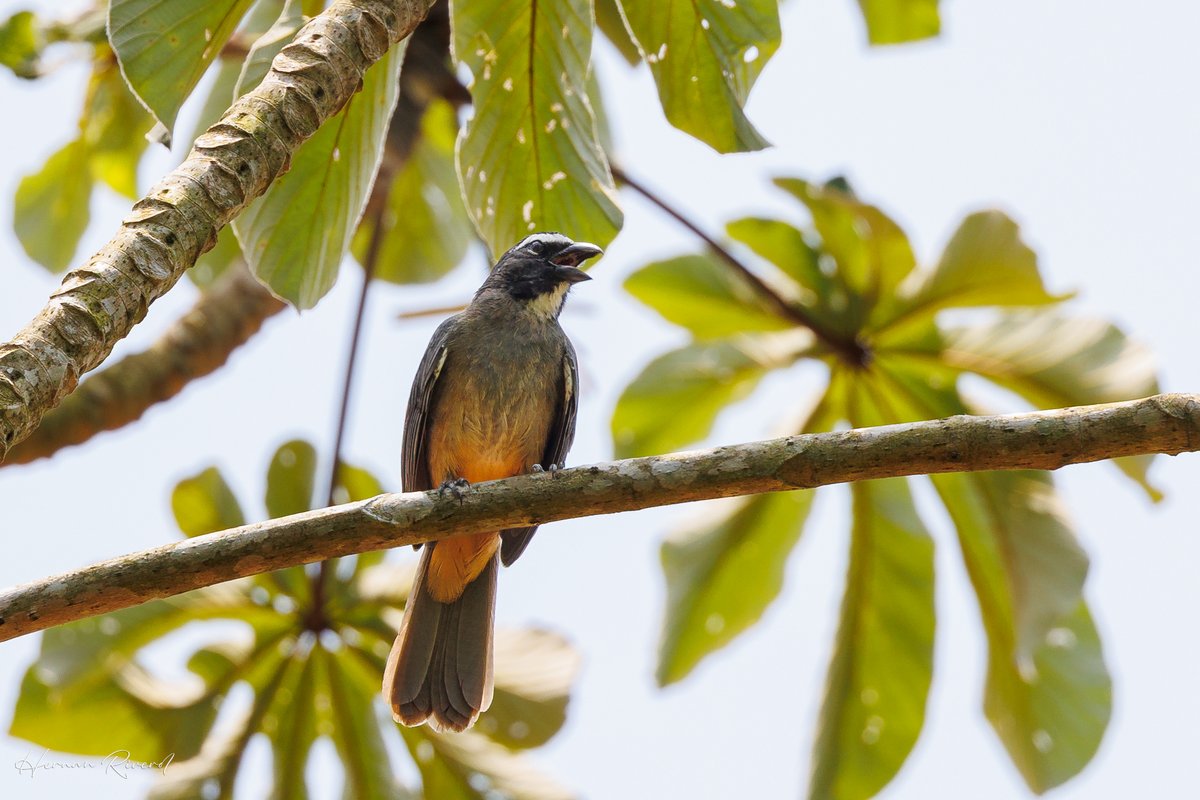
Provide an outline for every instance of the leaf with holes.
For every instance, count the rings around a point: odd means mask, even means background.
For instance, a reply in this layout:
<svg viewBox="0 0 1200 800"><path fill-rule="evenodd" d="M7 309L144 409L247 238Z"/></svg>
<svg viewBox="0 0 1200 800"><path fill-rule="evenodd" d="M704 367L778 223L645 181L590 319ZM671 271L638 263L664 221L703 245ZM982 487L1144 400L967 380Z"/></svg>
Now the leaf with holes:
<svg viewBox="0 0 1200 800"><path fill-rule="evenodd" d="M769 145L742 111L750 92L763 67L779 47L781 36L777 0L672 0L662 3L654 3L620 0L625 20L654 76L663 109L670 123L722 153L760 150Z"/></svg>
<svg viewBox="0 0 1200 800"><path fill-rule="evenodd" d="M244 254L254 274L276 294L302 309L312 308L332 287L368 198L383 151L388 124L398 95L398 83L404 44L392 47L365 75L363 87L336 116L325 123L295 154L289 172L275 181L265 195L254 201L232 224Z"/></svg>
<svg viewBox="0 0 1200 800"><path fill-rule="evenodd" d="M513 4L500 0L479 0L452 4L455 58L471 70L474 113L458 142L458 169L469 214L494 258L533 231L554 230L605 246L623 223L606 157L599 145L595 117L587 99L587 82L592 35L592 10L589 0Z"/></svg>

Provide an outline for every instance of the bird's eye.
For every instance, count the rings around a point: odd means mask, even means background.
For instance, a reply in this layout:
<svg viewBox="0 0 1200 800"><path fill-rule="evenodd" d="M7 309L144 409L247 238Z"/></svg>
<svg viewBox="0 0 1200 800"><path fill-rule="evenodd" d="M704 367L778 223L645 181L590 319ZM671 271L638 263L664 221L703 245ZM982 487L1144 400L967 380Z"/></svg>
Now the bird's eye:
<svg viewBox="0 0 1200 800"><path fill-rule="evenodd" d="M533 255L542 255L545 250L545 246L543 242L535 240L526 247Z"/></svg>

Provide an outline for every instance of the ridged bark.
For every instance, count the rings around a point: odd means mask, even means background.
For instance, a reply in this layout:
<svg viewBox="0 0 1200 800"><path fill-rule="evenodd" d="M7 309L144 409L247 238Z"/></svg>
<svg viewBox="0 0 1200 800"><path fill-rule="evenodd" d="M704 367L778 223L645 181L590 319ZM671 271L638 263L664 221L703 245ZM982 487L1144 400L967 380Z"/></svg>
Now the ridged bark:
<svg viewBox="0 0 1200 800"><path fill-rule="evenodd" d="M257 88L240 98L194 145L187 158L137 202L113 238L80 268L69 273L36 318L0 348L0 459L38 426L42 417L76 387L81 375L97 366L146 313L150 304L167 292L202 253L214 246L218 231L285 172L296 149L348 102L360 87L365 70L382 57L390 46L409 35L426 15L433 0L339 0L304 26L274 60L271 71Z"/></svg>

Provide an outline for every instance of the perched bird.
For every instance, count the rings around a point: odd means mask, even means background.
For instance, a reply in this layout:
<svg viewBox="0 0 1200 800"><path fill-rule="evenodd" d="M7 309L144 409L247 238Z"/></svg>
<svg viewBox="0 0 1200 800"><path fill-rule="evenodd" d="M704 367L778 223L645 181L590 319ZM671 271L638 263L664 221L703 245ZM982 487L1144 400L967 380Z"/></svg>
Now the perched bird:
<svg viewBox="0 0 1200 800"><path fill-rule="evenodd" d="M561 467L574 436L579 372L574 348L557 321L570 286L590 278L577 265L601 253L601 248L554 233L536 233L523 239L500 258L466 309L439 325L427 348L412 386L404 429L402 476L404 491L433 489L459 491L468 484ZM400 629L387 662L382 690L397 721L409 727L427 722L437 730L465 731L491 703L493 688L493 626L498 567L512 565L528 544L537 526L457 536L424 546Z"/></svg>

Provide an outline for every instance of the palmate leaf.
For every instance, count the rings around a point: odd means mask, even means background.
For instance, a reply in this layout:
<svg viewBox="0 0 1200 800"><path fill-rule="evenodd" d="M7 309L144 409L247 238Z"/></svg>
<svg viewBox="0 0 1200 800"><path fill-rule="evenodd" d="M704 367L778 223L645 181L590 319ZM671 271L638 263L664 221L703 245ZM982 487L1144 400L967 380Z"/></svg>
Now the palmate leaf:
<svg viewBox="0 0 1200 800"><path fill-rule="evenodd" d="M883 45L909 42L936 36L940 31L940 21L938 9L938 0L858 0L867 26L869 42L873 45Z"/></svg>
<svg viewBox="0 0 1200 800"><path fill-rule="evenodd" d="M474 112L458 142L458 170L469 214L494 259L532 231L545 230L567 231L572 238L607 245L623 222L607 160L599 145L595 117L588 100L587 83L592 35L591 0L561 0L557 2L475 0L452 4L455 60L471 69Z"/></svg>
<svg viewBox="0 0 1200 800"><path fill-rule="evenodd" d="M769 145L744 114L743 108L759 73L778 48L781 38L777 0L741 0L735 3L718 0L666 0L658 3L618 0L627 26L655 79L664 113L670 123L722 153L760 150Z"/></svg>
<svg viewBox="0 0 1200 800"><path fill-rule="evenodd" d="M570 796L514 752L546 743L561 727L579 659L564 639L543 631L498 632L495 702L474 731L462 740L404 729L403 737L383 706L380 690L385 663L411 582L412 570L361 557L353 570L332 570L326 585L325 628L318 634L311 625L309 582L302 568L283 571L289 580L245 579L48 630L43 637L41 654L25 675L10 733L53 750L103 756L112 752L116 741L136 761L157 762L171 755L170 769L149 791L156 800L202 797L230 798L250 739L263 733L270 744L272 764L271 798L307 798L306 769L314 743L322 736L331 739L346 771L346 799L421 797L417 789L399 784L386 747L387 737L408 742L415 762L427 778L423 796L493 797L496 793L533 800ZM250 627L251 637L203 646L188 659L193 685L164 681L141 664L142 650L190 623L212 619L233 620ZM242 519L238 503L220 473L212 467L180 482L173 494L173 506L182 529L191 536ZM317 452L305 441L285 442L273 455L267 481L267 502L278 514L307 509L311 504ZM340 494L350 500L376 495L383 487L368 471L344 463L339 470ZM212 726L235 682L252 690L248 707L234 709L219 735Z"/></svg>
<svg viewBox="0 0 1200 800"><path fill-rule="evenodd" d="M731 222L728 233L793 284L778 290L782 298L799 304L827 332L852 338L866 347L868 359L845 365L825 351L810 352L832 369L824 405L831 420L862 426L941 418L972 412L957 391L962 375L978 375L1042 407L1113 401L1155 393L1157 386L1147 354L1110 324L1069 318L1056 305L1067 297L1047 292L1034 255L1011 219L995 211L967 216L933 269L918 269L904 232L879 209L861 202L842 180L822 185L785 177L775 182L802 202L812 217L811 229L763 217ZM1111 713L1111 685L1098 636L1082 594L1088 565L1047 472L999 472L934 475L933 484L950 517L977 597L989 650L984 711L1029 786L1041 793L1082 770L1097 750ZM815 750L811 792L813 797L868 797L881 789L899 769L920 732L931 671L932 549L903 481L853 485L855 515L845 601ZM762 598L750 591L752 614L727 599L741 630L753 623L777 590L777 569L804 519L804 509L776 513L775 499L736 500L714 525L664 547L669 605L660 680L680 678L702 657L731 640L711 592L718 586L772 587ZM618 405L613 427L617 450L639 440L632 431L673 446L705 434L717 414L740 393L717 394L703 381L691 397L677 380L669 414L661 413L644 382L663 367L656 361L626 391L641 402ZM708 317L746 309L732 290L711 292L722 314L697 311L712 299L697 292L681 291L678 305L653 282L648 293L633 281L635 295L692 332L694 342L661 360L723 347L744 338L783 337L786 333L736 335L729 316L712 328L723 337L711 342ZM774 542L773 561L754 564L749 558L733 582L724 571L744 557L739 548L746 541ZM951 308L993 309L991 316L976 315L970 324L944 325L937 312ZM696 282L683 270L661 282L689 287ZM1146 460L1120 466L1144 483ZM700 286L721 286L715 275Z"/></svg>
<svg viewBox="0 0 1200 800"><path fill-rule="evenodd" d="M382 155L388 124L398 96L398 79L404 52L404 42L395 46L366 72L361 89L334 118L325 123L295 154L290 169L231 223L244 255L254 274L275 293L300 309L310 308L333 287L342 259L350 245L358 221L364 209Z"/></svg>
<svg viewBox="0 0 1200 800"><path fill-rule="evenodd" d="M110 0L107 26L108 38L121 64L122 73L139 99L165 129L164 143L170 146L170 133L180 108L200 80L209 65L218 55L254 0Z"/></svg>

